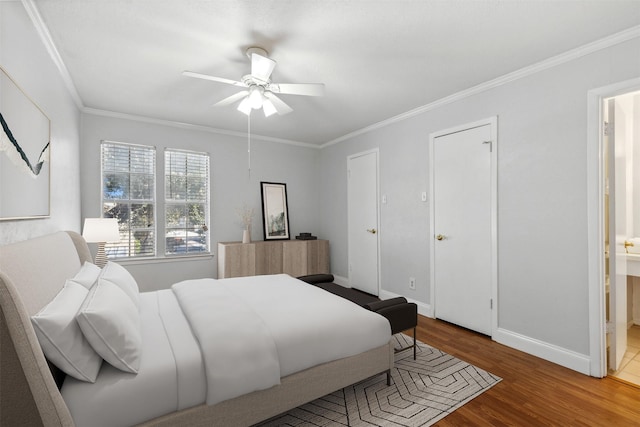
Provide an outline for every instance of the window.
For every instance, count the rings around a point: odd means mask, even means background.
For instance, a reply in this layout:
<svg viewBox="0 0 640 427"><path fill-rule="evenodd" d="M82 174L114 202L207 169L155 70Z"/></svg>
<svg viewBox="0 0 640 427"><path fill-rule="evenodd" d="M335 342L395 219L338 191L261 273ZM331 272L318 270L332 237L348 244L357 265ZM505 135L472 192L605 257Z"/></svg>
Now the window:
<svg viewBox="0 0 640 427"><path fill-rule="evenodd" d="M102 196L103 218L117 218L121 237L120 242L106 245L106 252L111 257L148 257L155 256L155 212L156 208L155 197L155 182L156 156L154 147L103 141L101 145L102 171Z"/></svg>
<svg viewBox="0 0 640 427"><path fill-rule="evenodd" d="M207 236L209 209L209 155L205 153L169 149L165 150L165 207L165 227L166 237L165 254L170 255L209 252L209 248Z"/></svg>
<svg viewBox="0 0 640 427"><path fill-rule="evenodd" d="M110 258L143 257L157 257L157 245L161 255L164 246L164 256L209 253L208 227L209 213L209 154L168 148L164 154L165 176L162 196L156 202L156 147L106 141L101 143L102 173L102 195L103 217L118 219L121 240L117 243L107 243L106 251ZM157 240L156 235L165 236L165 240ZM157 217L160 222L159 227L155 226Z"/></svg>

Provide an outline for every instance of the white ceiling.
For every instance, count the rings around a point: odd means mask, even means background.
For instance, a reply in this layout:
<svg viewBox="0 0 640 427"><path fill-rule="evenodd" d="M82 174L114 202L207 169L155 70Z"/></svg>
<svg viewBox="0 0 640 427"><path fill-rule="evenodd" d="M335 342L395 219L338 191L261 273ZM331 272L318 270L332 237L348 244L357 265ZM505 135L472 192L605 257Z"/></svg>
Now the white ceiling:
<svg viewBox="0 0 640 427"><path fill-rule="evenodd" d="M248 118L232 106L212 108L212 104L238 91L234 86L181 76L184 69L237 80L249 72L250 61L243 55L248 46L262 46L278 64L272 76L272 81L296 83L321 82L327 86L324 98L281 95L294 111L287 115L264 118L260 111L252 113L252 134L312 144L323 144L437 100L635 26L640 25L640 1L496 1L446 0L437 1L399 0L375 1L279 0L246 1L216 0L32 0L41 16L81 98L83 107L246 133Z"/></svg>

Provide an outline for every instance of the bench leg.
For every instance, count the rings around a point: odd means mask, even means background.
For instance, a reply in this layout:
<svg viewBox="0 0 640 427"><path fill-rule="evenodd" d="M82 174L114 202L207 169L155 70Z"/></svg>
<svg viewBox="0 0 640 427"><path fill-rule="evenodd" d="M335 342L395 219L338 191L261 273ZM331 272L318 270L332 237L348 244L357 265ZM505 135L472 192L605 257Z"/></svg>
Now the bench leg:
<svg viewBox="0 0 640 427"><path fill-rule="evenodd" d="M416 347L417 349L416 340L416 327L414 327L413 330L413 359L416 360Z"/></svg>
<svg viewBox="0 0 640 427"><path fill-rule="evenodd" d="M416 360L417 347L416 332L417 327L413 327L413 344L402 348L396 349L394 349L394 352L397 353L413 348L413 359Z"/></svg>
<svg viewBox="0 0 640 427"><path fill-rule="evenodd" d="M391 370L387 370L386 374L387 378L387 386L391 386Z"/></svg>

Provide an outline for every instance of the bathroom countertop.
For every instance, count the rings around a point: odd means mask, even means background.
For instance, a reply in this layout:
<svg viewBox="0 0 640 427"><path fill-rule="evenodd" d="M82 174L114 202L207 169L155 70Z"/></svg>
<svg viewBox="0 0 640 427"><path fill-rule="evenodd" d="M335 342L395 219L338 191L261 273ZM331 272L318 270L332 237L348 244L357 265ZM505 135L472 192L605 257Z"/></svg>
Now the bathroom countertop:
<svg viewBox="0 0 640 427"><path fill-rule="evenodd" d="M640 277L640 254L627 254L627 275L635 276Z"/></svg>

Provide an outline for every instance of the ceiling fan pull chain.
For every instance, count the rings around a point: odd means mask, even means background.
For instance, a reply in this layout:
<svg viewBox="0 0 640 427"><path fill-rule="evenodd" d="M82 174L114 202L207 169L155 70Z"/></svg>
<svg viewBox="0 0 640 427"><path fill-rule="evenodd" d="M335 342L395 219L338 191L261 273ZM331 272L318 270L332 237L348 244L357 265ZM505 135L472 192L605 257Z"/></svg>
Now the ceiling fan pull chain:
<svg viewBox="0 0 640 427"><path fill-rule="evenodd" d="M251 113L249 113L248 118L248 147L247 151L248 161L248 174L249 182L251 179Z"/></svg>

